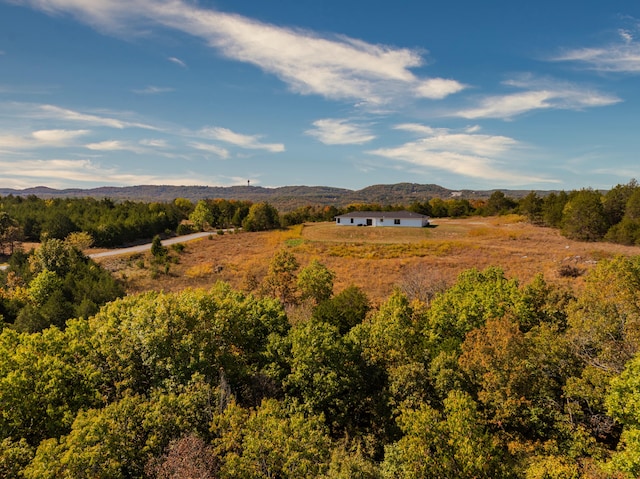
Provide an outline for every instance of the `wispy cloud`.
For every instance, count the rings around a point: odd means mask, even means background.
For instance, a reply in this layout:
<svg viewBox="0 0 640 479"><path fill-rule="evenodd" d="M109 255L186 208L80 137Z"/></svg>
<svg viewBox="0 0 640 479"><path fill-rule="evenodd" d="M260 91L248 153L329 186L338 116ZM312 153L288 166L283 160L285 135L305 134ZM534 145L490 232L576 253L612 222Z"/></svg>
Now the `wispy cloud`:
<svg viewBox="0 0 640 479"><path fill-rule="evenodd" d="M534 110L557 109L575 110L612 105L621 101L618 97L574 84L546 79L535 79L529 76L524 76L519 79L515 79L504 82L505 85L526 90L504 95L487 96L478 100L476 106L454 112L453 116L470 119L487 118L495 118L508 119Z"/></svg>
<svg viewBox="0 0 640 479"><path fill-rule="evenodd" d="M139 94L148 95L152 95L172 92L176 90L173 88L167 87L147 86L146 88L140 89L134 89L133 92Z"/></svg>
<svg viewBox="0 0 640 479"><path fill-rule="evenodd" d="M407 131L415 133L421 135L431 136L439 134L446 134L450 131L448 129L440 128L435 128L428 126L416 123L405 123L394 126L394 129Z"/></svg>
<svg viewBox="0 0 640 479"><path fill-rule="evenodd" d="M166 140L148 140L144 139L136 142L111 139L85 144L84 147L93 151L107 152L122 151L129 151L138 154L160 154L166 157L174 157L174 155L165 151L168 147L168 144Z"/></svg>
<svg viewBox="0 0 640 479"><path fill-rule="evenodd" d="M0 159L0 182L5 185L21 188L25 188L46 182L48 186L56 188L67 188L71 184L84 187L111 185L117 186L136 185L193 185L226 186L242 183L242 179L222 176L218 177L211 177L204 181L201 175L191 173L181 174L153 175L145 174L125 173L115 167L105 168L100 164L93 161L84 159L80 160L58 159L44 160L21 160L17 163Z"/></svg>
<svg viewBox="0 0 640 479"><path fill-rule="evenodd" d="M180 0L160 2L148 0L132 0L125 3L118 0L98 0L90 2L79 2L75 0L25 0L22 2L47 13L68 13L97 28L122 34L125 28L134 33L138 30L135 24L142 24L141 28L148 28L150 21L198 37L225 56L231 59L252 64L278 77L296 93L320 95L330 99L351 101L360 104L377 106L386 105L403 97L422 97L439 99L466 88L463 84L451 79L417 77L410 69L424 65L421 50L373 44L340 35L329 36L310 31L272 25L241 16L202 8L191 2ZM179 59L171 56L170 61L183 64Z"/></svg>
<svg viewBox="0 0 640 479"><path fill-rule="evenodd" d="M38 130L26 135L8 135L0 136L0 150L5 149L13 150L16 149L30 149L48 147L63 147L68 146L73 143L76 139L89 133L89 130Z"/></svg>
<svg viewBox="0 0 640 479"><path fill-rule="evenodd" d="M408 142L396 147L372 150L367 153L411 164L421 168L442 170L466 177L477 178L514 184L524 184L534 182L553 182L553 180L538 178L509 170L507 161L513 154L515 150L522 147L519 142L509 137L475 134L467 132L453 132L447 129L429 127L416 124L400 124L395 128L421 134L421 138L415 141Z"/></svg>
<svg viewBox="0 0 640 479"><path fill-rule="evenodd" d="M618 31L619 40L600 47L589 47L573 49L568 49L551 58L552 61L558 61L575 62L584 64L589 68L597 71L606 72L631 73L640 73L640 43L635 37L634 32L622 29Z"/></svg>
<svg viewBox="0 0 640 479"><path fill-rule="evenodd" d="M307 130L305 133L328 145L363 144L371 141L376 138L369 130L368 128L351 123L344 119L321 119L313 122L314 128Z"/></svg>
<svg viewBox="0 0 640 479"><path fill-rule="evenodd" d="M256 149L265 150L274 153L285 151L285 146L280 143L262 143L260 140L262 136L260 135L247 135L234 132L230 129L219 127L211 127L200 130L200 134L204 137L228 143L247 149Z"/></svg>
<svg viewBox="0 0 640 479"><path fill-rule="evenodd" d="M148 149L140 146L137 144L125 141L117 140L106 140L100 142L90 143L85 145L86 148L95 151L109 152L116 151L128 151L139 154L147 153Z"/></svg>
<svg viewBox="0 0 640 479"><path fill-rule="evenodd" d="M187 66L185 62L176 57L168 57L167 60L180 66L184 68L188 67Z"/></svg>
<svg viewBox="0 0 640 479"><path fill-rule="evenodd" d="M160 148L164 149L169 147L167 140L163 139L143 139L139 141L141 145L154 148Z"/></svg>
<svg viewBox="0 0 640 479"><path fill-rule="evenodd" d="M0 169L4 172L1 176L8 178L46 179L48 184L55 184L56 180L80 182L102 182L102 184L116 183L129 185L134 175L120 173L114 168L104 168L100 165L88 160L51 159L53 160L23 160L19 162L20 168L16 168L16 163L0 160Z"/></svg>
<svg viewBox="0 0 640 479"><path fill-rule="evenodd" d="M159 130L159 128L143 123L115 118L111 116L101 115L93 113L85 113L73 110L63 108L53 105L39 105L29 114L35 118L61 120L91 125L104 126L117 129L134 128L153 130Z"/></svg>
<svg viewBox="0 0 640 479"><path fill-rule="evenodd" d="M226 160L230 155L228 150L219 146L207 143L197 142L193 142L189 144L192 148L209 153L212 153Z"/></svg>

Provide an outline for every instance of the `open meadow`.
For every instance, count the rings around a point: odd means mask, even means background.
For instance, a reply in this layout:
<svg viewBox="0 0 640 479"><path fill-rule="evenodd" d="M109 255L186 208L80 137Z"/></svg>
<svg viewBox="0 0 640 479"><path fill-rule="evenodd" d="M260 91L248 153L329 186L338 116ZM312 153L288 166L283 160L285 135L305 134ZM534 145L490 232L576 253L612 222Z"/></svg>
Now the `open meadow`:
<svg viewBox="0 0 640 479"><path fill-rule="evenodd" d="M175 262L170 265L168 273L153 271L147 253L100 259L100 263L126 282L129 293L150 290L178 291L190 287L209 287L218 280L226 281L236 288L248 290L258 284L267 271L270 260L278 250L285 248L294 254L302 267L315 258L336 273L335 288L336 293L352 284L362 288L375 303L387 297L394 287L427 287L434 282L452 282L461 271L471 268L483 269L490 266L500 266L509 278L518 278L522 284L529 281L538 273L542 273L547 281L578 287L582 281L580 276L562 275L562 271L584 272L591 268L601 259L615 256L640 254L640 248L601 242L579 242L566 239L555 229L531 225L517 215L493 217L475 217L463 219L435 219L431 227L419 229L409 228L383 228L338 226L332 223L310 223L293 227L286 230L252 233L217 234L184 244L183 251L170 250Z"/></svg>

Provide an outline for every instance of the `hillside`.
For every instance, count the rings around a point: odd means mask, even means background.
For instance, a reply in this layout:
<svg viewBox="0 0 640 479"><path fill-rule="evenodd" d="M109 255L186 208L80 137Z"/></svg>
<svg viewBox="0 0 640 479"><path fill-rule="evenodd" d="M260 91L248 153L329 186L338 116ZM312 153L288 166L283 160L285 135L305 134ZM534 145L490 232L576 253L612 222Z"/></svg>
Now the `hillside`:
<svg viewBox="0 0 640 479"><path fill-rule="evenodd" d="M25 196L34 195L41 198L76 197L110 198L117 201L121 200L170 202L177 198L186 198L194 202L203 199L219 198L223 199L248 200L255 202L268 201L281 211L286 211L310 204L343 206L355 203L408 204L414 201L425 201L435 197L442 198L458 197L469 199L477 199L488 198L495 190L453 190L434 184L399 183L387 185L374 185L358 190L353 190L323 186L288 186L273 188L250 186L215 187L203 186L162 186L146 185L126 187L103 187L91 189L68 189L58 190L42 186L20 190L5 188L0 188L0 196ZM507 196L518 198L526 195L530 191L516 190L502 190ZM548 192L538 192L543 195Z"/></svg>

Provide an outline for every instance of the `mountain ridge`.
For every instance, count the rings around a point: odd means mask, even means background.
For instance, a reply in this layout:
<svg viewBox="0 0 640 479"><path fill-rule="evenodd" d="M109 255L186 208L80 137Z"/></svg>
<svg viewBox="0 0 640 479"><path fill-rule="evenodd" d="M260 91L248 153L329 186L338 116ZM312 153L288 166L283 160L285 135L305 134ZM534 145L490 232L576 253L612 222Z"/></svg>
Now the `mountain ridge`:
<svg viewBox="0 0 640 479"><path fill-rule="evenodd" d="M297 185L268 188L259 186L237 186L223 187L201 186L144 185L117 187L106 186L88 189L75 188L63 189L56 189L45 186L40 186L24 189L0 188L0 196L28 196L32 195L42 198L83 198L90 197L98 199L108 198L117 201L171 202L177 198L185 198L193 202L203 199L249 200L255 202L269 202L279 209L290 210L304 205L343 206L355 203L407 204L417 201L427 201L435 197L443 199L455 198L470 199L486 199L496 191L502 191L505 195L515 198L523 197L533 190L515 190L503 189L481 190L453 190L434 184L397 183L372 185L358 190L324 186L311 186ZM543 196L551 191L536 191Z"/></svg>

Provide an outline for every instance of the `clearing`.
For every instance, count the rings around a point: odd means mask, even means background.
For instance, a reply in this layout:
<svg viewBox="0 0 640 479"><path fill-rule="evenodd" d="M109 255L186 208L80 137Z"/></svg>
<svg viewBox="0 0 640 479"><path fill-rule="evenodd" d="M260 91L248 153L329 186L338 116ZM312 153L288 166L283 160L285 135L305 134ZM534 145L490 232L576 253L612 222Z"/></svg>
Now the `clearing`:
<svg viewBox="0 0 640 479"><path fill-rule="evenodd" d="M518 278L523 285L542 272L547 281L563 283L571 287L579 287L583 278L563 277L559 272L561 267L569 265L586 272L600 260L618 255L640 255L640 247L628 247L604 242L590 243L572 241L561 236L558 230L534 226L513 215L500 217L457 219L434 219L432 227L424 228L362 227L338 226L333 223L310 223L285 230L256 233L212 234L205 238L185 243L182 253L171 251L178 262L170 265L168 274L153 272L149 265L149 253L98 259L101 264L126 281L130 293L153 289L175 291L190 287L208 287L220 280L228 282L235 288L248 289L263 277L275 252L282 248L290 249L302 266L316 258L336 273L335 292L340 291L351 284L359 285L375 303L386 298L395 287L409 282L452 281L461 271L471 268L483 269L490 266L500 266L509 278Z"/></svg>

